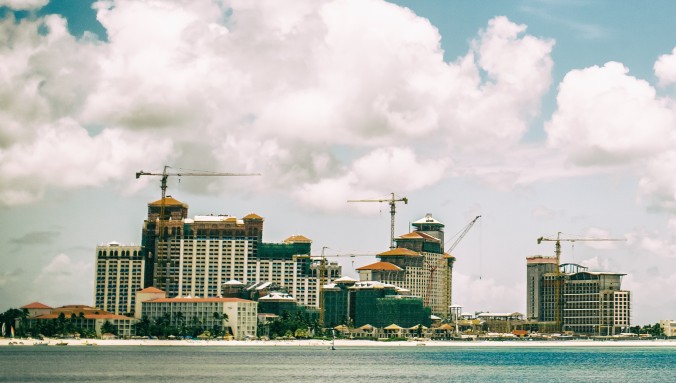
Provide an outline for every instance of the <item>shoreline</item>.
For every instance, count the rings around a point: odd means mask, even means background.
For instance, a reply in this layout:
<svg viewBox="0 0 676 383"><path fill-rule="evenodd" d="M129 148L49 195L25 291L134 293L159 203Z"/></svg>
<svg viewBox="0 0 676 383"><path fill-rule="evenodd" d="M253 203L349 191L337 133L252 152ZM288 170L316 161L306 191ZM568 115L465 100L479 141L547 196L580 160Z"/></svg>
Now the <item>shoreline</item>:
<svg viewBox="0 0 676 383"><path fill-rule="evenodd" d="M417 341L394 341L390 342L363 340L335 339L335 348L346 347L416 347L420 346L439 347L463 347L467 348L482 347L589 347L652 347L676 348L676 340L609 340L595 341L589 340L543 341L514 340L496 341L439 341L435 340ZM120 340L80 339L47 339L43 340L11 338L0 339L0 347L15 347L40 345L52 347L60 343L65 343L69 346L166 346L243 347L330 347L332 342L328 340L309 339L305 340L271 340L266 341L258 340L243 341L229 340L156 340L142 339Z"/></svg>

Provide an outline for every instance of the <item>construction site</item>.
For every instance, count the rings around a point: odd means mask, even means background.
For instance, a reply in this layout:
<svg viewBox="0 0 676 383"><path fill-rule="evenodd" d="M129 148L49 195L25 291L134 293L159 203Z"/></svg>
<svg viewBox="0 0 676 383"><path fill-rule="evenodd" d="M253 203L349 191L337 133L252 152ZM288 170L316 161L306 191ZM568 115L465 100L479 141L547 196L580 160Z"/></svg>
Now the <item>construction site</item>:
<svg viewBox="0 0 676 383"><path fill-rule="evenodd" d="M389 205L390 219L389 249L375 254L325 254L326 247L322 247L320 254L312 255L312 240L302 235L291 235L280 243L266 243L263 239L264 218L252 212L241 218L228 215L203 215L189 218L187 204L167 195L167 178L174 176L257 176L253 173L170 172L166 166L162 173L138 172L135 176L161 176L161 198L148 204L147 218L143 223L141 247L101 246L97 248L96 304L117 314L134 312L134 291L151 287L164 291L168 297L232 297L267 302L260 307L297 307L315 317L323 328L371 326L380 329L393 325L403 328L422 327L436 330L445 325L441 337L471 335L498 331L502 333L546 333L600 335L613 335L623 333L630 323L630 293L621 289L621 277L625 274L591 271L579 265L560 263L561 241L613 241L617 239L553 238L540 237L537 242L555 242L554 257L535 256L527 257L527 313L463 313L453 301L453 269L456 259L452 252L482 216L476 216L451 238L445 239L445 225L429 214L411 223L412 231L395 237L396 207L398 203L408 204L409 200L391 193L388 198L347 200L348 203L383 203ZM371 256L377 261L354 269L359 279L345 277L339 257ZM121 272L129 278L113 277ZM281 312L265 313L280 316Z"/></svg>

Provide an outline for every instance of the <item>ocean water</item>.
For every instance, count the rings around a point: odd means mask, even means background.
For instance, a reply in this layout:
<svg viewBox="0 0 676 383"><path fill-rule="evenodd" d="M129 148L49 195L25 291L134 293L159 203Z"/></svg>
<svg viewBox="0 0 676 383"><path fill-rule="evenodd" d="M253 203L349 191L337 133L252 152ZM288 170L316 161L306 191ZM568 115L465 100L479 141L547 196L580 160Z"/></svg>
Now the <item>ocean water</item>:
<svg viewBox="0 0 676 383"><path fill-rule="evenodd" d="M631 383L636 382L676 382L676 348L598 347L342 347L335 351L322 347L267 347L172 346L168 347L143 346L53 347L12 346L0 348L0 382L145 382L265 382L282 383L291 382L392 383L455 382L597 382Z"/></svg>

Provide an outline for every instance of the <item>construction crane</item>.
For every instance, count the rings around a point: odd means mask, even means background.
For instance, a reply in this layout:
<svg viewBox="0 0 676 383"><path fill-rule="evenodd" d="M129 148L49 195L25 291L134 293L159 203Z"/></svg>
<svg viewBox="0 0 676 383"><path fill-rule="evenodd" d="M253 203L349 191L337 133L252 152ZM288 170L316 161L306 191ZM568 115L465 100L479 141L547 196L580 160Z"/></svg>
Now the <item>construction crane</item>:
<svg viewBox="0 0 676 383"><path fill-rule="evenodd" d="M626 241L626 239L600 238L562 238L559 236L563 233L558 232L556 238L551 238L541 237L537 239L537 243L540 244L544 241L548 241L555 242L555 258L556 266L555 273L556 277L554 283L554 301L555 321L556 331L561 331L561 322L562 286L562 282L560 269L561 241L573 242L590 241Z"/></svg>
<svg viewBox="0 0 676 383"><path fill-rule="evenodd" d="M142 176L157 176L161 177L161 189L160 212L158 220L157 232L158 234L156 238L163 236L163 227L162 222L166 219L165 214L166 194L168 177L172 176L176 176L180 177L185 176L190 177L197 176L201 177L238 176L259 176L259 173L232 173L210 172L198 172L194 171L184 172L169 172L166 170L172 167L165 165L162 173L158 173L146 172L142 170L136 173L136 179L138 179ZM165 282L168 278L168 269L167 265L168 261L165 260L165 268L164 273L160 270L157 271L158 288L162 289L166 289ZM162 267L161 262L158 258L157 261L158 265ZM163 278L158 276L163 274L165 274Z"/></svg>
<svg viewBox="0 0 676 383"><path fill-rule="evenodd" d="M451 284L452 276L450 267L446 267L444 275L444 310L448 309L451 303ZM448 262L448 257L444 255L430 270L430 274L427 287L425 301L425 305L428 307L429 303L431 286L435 272L438 268ZM478 215L464 227L456 239L451 245L446 252L450 257L450 254L456 247L473 226L480 217L481 219L481 215Z"/></svg>
<svg viewBox="0 0 676 383"><path fill-rule="evenodd" d="M387 199L375 199L353 200L349 200L346 202L386 202L390 205L391 223L390 248L391 249L395 249L394 240L395 224L395 220L396 202L404 202L406 205L408 202L408 198L404 197L400 198L396 198L394 193L391 193L391 198Z"/></svg>

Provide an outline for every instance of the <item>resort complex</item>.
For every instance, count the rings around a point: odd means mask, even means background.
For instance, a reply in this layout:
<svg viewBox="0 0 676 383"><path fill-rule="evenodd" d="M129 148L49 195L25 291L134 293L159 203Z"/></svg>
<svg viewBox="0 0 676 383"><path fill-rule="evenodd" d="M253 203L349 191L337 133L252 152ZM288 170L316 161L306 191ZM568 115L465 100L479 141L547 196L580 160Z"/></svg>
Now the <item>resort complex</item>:
<svg viewBox="0 0 676 383"><path fill-rule="evenodd" d="M410 224L414 231L392 238L390 249L373 255L375 262L354 269L358 279L344 275L340 264L322 255L312 255L312 240L296 233L280 243L264 243L264 218L253 213L240 218L228 215L204 215L188 218L188 204L168 196L148 204L147 219L142 223L141 246L112 243L96 246L93 306L73 305L54 308L35 302L22 307L24 313L16 325L24 332L38 334L58 334L82 332L99 336L136 337L140 336L201 337L239 340L284 337L306 337L329 333L339 337L360 338L471 339L484 336L516 337L535 336L616 336L627 333L631 323L631 293L621 288L622 273L591 271L577 264L559 264L559 257L532 256L526 257L527 313L464 312L452 299L453 268L456 258L450 253L458 241L445 250L444 224L429 214ZM673 322L662 323L664 330L673 333ZM465 228L459 239L470 229L478 217Z"/></svg>

